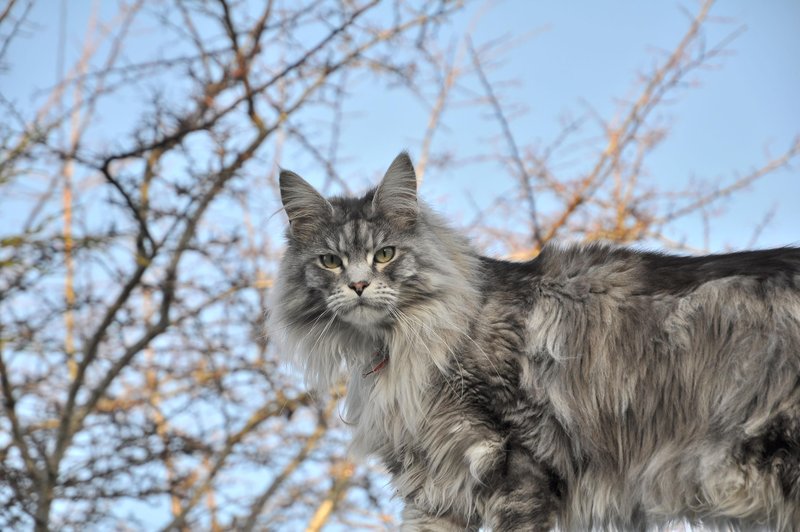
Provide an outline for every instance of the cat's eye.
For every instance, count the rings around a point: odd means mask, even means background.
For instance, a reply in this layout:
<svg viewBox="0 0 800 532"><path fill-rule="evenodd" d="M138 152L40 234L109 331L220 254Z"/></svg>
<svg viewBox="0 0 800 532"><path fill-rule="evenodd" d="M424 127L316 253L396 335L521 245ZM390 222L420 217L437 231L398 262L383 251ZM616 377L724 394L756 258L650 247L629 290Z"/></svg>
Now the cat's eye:
<svg viewBox="0 0 800 532"><path fill-rule="evenodd" d="M385 263L390 261L394 257L395 253L395 247L391 246L388 246L383 248L376 252L374 256L374 260L379 263Z"/></svg>
<svg viewBox="0 0 800 532"><path fill-rule="evenodd" d="M336 255L332 254L324 254L320 256L320 263L326 268L331 269L339 268L342 264L341 258Z"/></svg>

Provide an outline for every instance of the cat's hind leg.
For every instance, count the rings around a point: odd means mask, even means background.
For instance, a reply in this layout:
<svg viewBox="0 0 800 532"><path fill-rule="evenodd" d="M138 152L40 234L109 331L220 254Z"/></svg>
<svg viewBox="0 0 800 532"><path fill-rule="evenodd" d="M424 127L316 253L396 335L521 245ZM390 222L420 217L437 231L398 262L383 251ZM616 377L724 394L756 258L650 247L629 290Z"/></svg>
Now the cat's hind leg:
<svg viewBox="0 0 800 532"><path fill-rule="evenodd" d="M448 515L432 515L419 508L411 502L407 502L402 513L402 524L400 530L402 532L477 532L479 528L478 525L472 526L470 524L461 522L457 519Z"/></svg>
<svg viewBox="0 0 800 532"><path fill-rule="evenodd" d="M776 416L763 433L744 442L737 457L740 464L746 467L754 468L765 479L764 483L772 488L769 500L774 506L766 508L766 520L773 523L778 530L797 530L800 526L800 406L789 413Z"/></svg>
<svg viewBox="0 0 800 532"><path fill-rule="evenodd" d="M700 513L703 520L726 519L739 523L745 529L763 527L779 531L800 531L800 417L781 412L768 422L759 433L746 439L735 447L732 456L717 468L712 468L703 479L698 499L704 501L707 510Z"/></svg>
<svg viewBox="0 0 800 532"><path fill-rule="evenodd" d="M504 470L499 472L492 483L494 489L488 496L484 511L485 526L494 532L527 531L548 531L554 527L561 498L560 493L561 489L559 480L543 466L535 462L527 452L511 448L508 452Z"/></svg>

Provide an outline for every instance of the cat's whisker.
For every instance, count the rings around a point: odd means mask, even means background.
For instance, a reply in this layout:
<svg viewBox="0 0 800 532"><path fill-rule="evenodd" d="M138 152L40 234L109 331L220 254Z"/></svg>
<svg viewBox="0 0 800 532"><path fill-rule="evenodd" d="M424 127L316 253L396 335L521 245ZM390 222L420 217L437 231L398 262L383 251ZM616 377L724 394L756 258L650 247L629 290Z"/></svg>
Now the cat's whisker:
<svg viewBox="0 0 800 532"><path fill-rule="evenodd" d="M273 328L273 326L270 326L267 331L268 334L273 334L276 332L282 332L309 319L309 315L305 314L295 319L285 323L278 327ZM316 323L320 316L319 315L311 322ZM323 314L329 310L326 307L322 312Z"/></svg>
<svg viewBox="0 0 800 532"><path fill-rule="evenodd" d="M436 318L445 323L451 330L455 331L458 335L462 336L471 342L490 364L498 377L498 378L502 378L498 369L492 360L482 347L478 344L466 330L462 329L447 319L444 315L441 315ZM423 325L420 319L420 323Z"/></svg>
<svg viewBox="0 0 800 532"><path fill-rule="evenodd" d="M459 374L461 382L461 395L456 392L447 376L443 370L438 369L443 378L448 384L455 395L463 398L465 392L463 368L456 354L450 345L434 330L422 322L419 318L410 315L395 307L396 315L404 321L410 328L414 328L412 320L417 322L421 326L427 329L430 334L434 335L441 345L445 346L446 350L450 353L451 357L459 367ZM433 355L426 342L422 341L421 344L433 359Z"/></svg>
<svg viewBox="0 0 800 532"><path fill-rule="evenodd" d="M406 324L408 329L413 329L414 326L409 317L399 309L389 307L389 311L399 320ZM454 395L459 396L445 372L440 369L440 373L447 384L450 388ZM418 344L422 346L433 360L433 353L425 341L422 342L415 342L412 345ZM411 343L410 331L406 331L406 327L401 327L400 330L406 339L407 342ZM460 396L462 398L464 393L463 374L462 376L462 392ZM441 338L438 339L445 345L446 345Z"/></svg>
<svg viewBox="0 0 800 532"><path fill-rule="evenodd" d="M450 345L450 342L446 342L434 329L418 317L404 313L405 316L416 321L420 326L426 329L428 333L434 335L442 344L446 346L447 350L458 365L461 373L462 383L462 389L463 387L463 369L454 350L454 347ZM453 324L445 320L440 315L439 319L446 322L451 330L455 331L458 335L462 335L469 338L469 336L465 332L458 328ZM484 356L488 356L484 351Z"/></svg>
<svg viewBox="0 0 800 532"><path fill-rule="evenodd" d="M310 334L314 332L315 328L320 320L329 313L332 312L330 308L326 308L314 321L310 326L309 324L309 330L307 334L301 338L300 343L303 344Z"/></svg>
<svg viewBox="0 0 800 532"><path fill-rule="evenodd" d="M316 340L309 350L311 352L313 352L328 330L335 320L336 320L337 314L334 310L331 317L328 321L323 329L318 336Z"/></svg>

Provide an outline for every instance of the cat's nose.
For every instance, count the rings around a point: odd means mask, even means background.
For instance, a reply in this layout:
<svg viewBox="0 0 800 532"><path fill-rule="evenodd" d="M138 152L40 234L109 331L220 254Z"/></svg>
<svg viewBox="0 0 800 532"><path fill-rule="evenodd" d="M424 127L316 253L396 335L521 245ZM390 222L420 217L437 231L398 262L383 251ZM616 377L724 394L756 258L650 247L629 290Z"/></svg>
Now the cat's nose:
<svg viewBox="0 0 800 532"><path fill-rule="evenodd" d="M364 290L370 283L366 281L360 281L358 282L351 282L348 286L356 292L358 296L361 296Z"/></svg>

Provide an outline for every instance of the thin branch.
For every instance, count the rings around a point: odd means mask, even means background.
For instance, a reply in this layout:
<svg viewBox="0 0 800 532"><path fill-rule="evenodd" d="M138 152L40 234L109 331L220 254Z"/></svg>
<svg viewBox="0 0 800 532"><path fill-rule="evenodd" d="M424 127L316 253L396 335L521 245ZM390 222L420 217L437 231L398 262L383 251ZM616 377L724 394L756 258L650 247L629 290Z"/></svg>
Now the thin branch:
<svg viewBox="0 0 800 532"><path fill-rule="evenodd" d="M354 473L355 467L349 460L343 460L332 466L332 485L324 499L318 507L311 519L306 529L306 532L320 532L325 524L330 518L339 502L345 493L350 480Z"/></svg>
<svg viewBox="0 0 800 532"><path fill-rule="evenodd" d="M184 504L181 512L172 519L167 525L163 527L161 531L179 530L185 526L188 514L196 505L211 486L216 476L221 470L236 445L252 432L254 428L268 419L279 415L286 409L296 409L311 403L311 398L309 394L302 394L292 399L279 396L275 401L271 401L254 412L247 421L239 430L227 437L224 446L217 454L215 462L207 473L204 481L194 491L188 502Z"/></svg>
<svg viewBox="0 0 800 532"><path fill-rule="evenodd" d="M251 532L256 526L258 518L267 502L272 498L281 486L296 470L306 459L321 439L326 433L328 429L327 421L335 407L336 401L330 401L328 406L324 411L319 414L316 427L310 436L307 437L304 444L296 454L284 467L281 471L259 497L252 503L248 517L246 521L242 526L240 530L243 532Z"/></svg>
<svg viewBox="0 0 800 532"><path fill-rule="evenodd" d="M691 202L656 219L656 223L667 223L692 213L705 206L726 197L752 184L756 181L790 164L792 160L800 154L800 137L794 140L794 144L780 156L773 159L746 175L734 180L725 186L710 193L697 197Z"/></svg>
<svg viewBox="0 0 800 532"><path fill-rule="evenodd" d="M468 37L467 42L473 65L497 121L500 126L509 151L510 158L517 171L516 172L523 194L528 204L528 211L531 234L531 245L536 248L541 247L542 241L541 230L538 218L534 194L530 176L520 154L517 144L501 106L488 79L485 74L479 57L471 41Z"/></svg>

